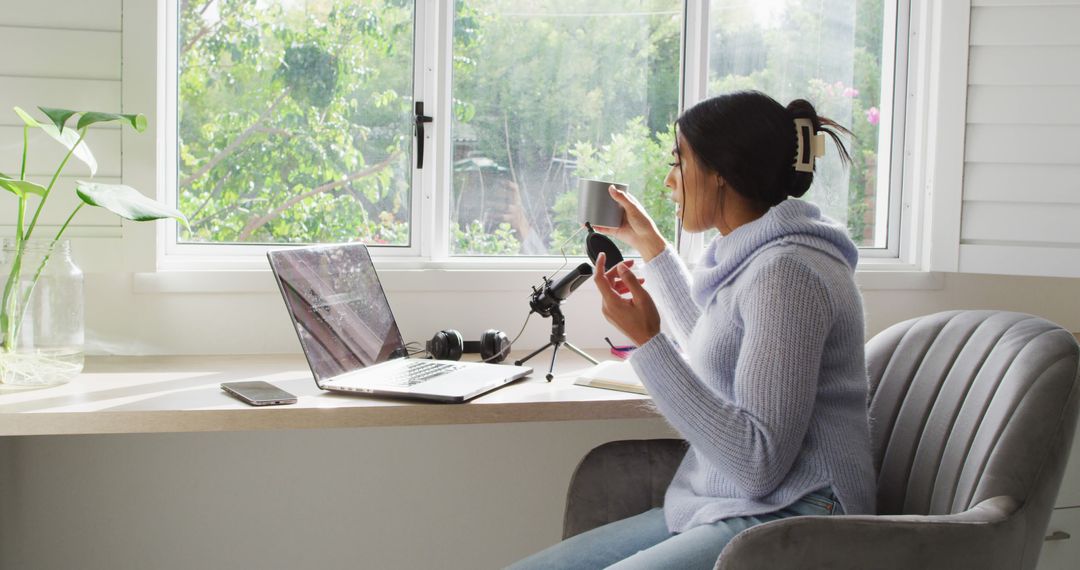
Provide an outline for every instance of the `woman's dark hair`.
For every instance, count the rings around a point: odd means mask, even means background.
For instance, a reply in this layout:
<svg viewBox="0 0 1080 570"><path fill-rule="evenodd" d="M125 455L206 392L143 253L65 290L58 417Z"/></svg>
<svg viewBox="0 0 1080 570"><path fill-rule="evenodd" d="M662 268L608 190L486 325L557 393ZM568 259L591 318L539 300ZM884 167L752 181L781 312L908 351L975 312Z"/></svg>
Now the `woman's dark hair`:
<svg viewBox="0 0 1080 570"><path fill-rule="evenodd" d="M676 121L677 130L703 165L715 171L743 196L770 207L780 203L789 196L800 197L807 191L813 181L813 172L801 172L794 169L798 140L794 119L804 118L812 121L814 132L823 131L833 139L845 165L850 165L851 159L838 133L851 135L850 131L830 119L819 116L811 103L803 99L796 99L784 107L768 95L755 91L739 91L707 99L685 111Z"/></svg>

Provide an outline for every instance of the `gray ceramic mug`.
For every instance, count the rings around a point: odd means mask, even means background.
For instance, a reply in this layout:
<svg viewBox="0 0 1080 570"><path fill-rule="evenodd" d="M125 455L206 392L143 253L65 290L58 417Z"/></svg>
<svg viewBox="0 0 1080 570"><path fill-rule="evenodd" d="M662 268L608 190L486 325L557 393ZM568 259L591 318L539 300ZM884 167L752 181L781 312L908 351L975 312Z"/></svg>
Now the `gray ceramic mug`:
<svg viewBox="0 0 1080 570"><path fill-rule="evenodd" d="M625 184L597 180L581 179L579 185L578 221L582 223L588 222L593 225L599 226L616 227L621 225L624 215L622 207L611 197L608 188L613 185L625 192L629 187Z"/></svg>

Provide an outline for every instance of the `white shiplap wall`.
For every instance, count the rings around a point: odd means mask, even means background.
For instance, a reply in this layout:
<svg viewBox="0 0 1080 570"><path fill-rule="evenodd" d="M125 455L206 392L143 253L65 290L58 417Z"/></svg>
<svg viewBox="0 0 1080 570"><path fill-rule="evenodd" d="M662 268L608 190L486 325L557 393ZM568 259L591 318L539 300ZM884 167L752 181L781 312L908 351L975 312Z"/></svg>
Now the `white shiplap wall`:
<svg viewBox="0 0 1080 570"><path fill-rule="evenodd" d="M11 109L19 106L42 119L38 106L114 112L121 109L121 0L96 0L81 2L62 0L0 0L0 37L4 38L4 47L0 51L0 172L18 176L22 146L22 122ZM89 176L88 169L79 161L71 159L42 212L35 235L39 237L51 236L79 202L74 191L75 180ZM99 164L96 181L119 184L121 175L121 132L117 124L91 128L86 139ZM28 178L45 185L67 150L40 132L31 131ZM83 208L65 234L71 237L120 237L122 224L115 215L98 208ZM16 199L8 192L0 192L0 235L9 236L14 232ZM31 198L29 217L38 201Z"/></svg>
<svg viewBox="0 0 1080 570"><path fill-rule="evenodd" d="M961 272L1080 277L1080 32L1080 0L976 0L972 2L966 142L959 268Z"/></svg>

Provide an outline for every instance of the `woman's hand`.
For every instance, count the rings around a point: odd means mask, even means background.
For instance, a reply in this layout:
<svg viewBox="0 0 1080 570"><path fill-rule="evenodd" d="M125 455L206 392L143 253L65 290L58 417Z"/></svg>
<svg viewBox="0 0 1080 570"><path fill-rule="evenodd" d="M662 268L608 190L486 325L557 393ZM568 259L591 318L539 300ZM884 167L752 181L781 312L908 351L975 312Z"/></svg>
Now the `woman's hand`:
<svg viewBox="0 0 1080 570"><path fill-rule="evenodd" d="M646 262L662 252L666 246L666 242L653 221L636 198L612 185L609 189L609 193L623 209L625 214L622 224L617 228L593 226L600 233L609 234L626 243L638 251Z"/></svg>
<svg viewBox="0 0 1080 570"><path fill-rule="evenodd" d="M639 346L643 345L660 332L660 316L652 299L642 286L643 280L639 280L624 262L614 268L606 271L606 257L604 253L599 253L593 279L602 296L602 312L605 318ZM628 299L620 295L625 291L632 296Z"/></svg>

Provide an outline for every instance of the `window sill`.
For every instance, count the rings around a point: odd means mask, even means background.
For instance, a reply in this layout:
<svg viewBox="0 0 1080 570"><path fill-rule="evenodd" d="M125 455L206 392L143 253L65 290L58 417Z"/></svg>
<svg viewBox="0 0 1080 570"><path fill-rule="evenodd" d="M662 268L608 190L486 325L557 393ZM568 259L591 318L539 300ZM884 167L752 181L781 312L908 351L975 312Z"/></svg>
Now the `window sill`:
<svg viewBox="0 0 1080 570"><path fill-rule="evenodd" d="M553 264L548 260L524 260L487 262L490 260L422 265L415 261L380 260L376 263L383 286L387 291L422 292L471 291L476 292L528 292L532 286L541 284L542 276L551 274L563 263ZM173 270L133 274L133 291L138 294L277 294L277 288L269 268L232 270ZM893 263L866 261L856 273L856 283L862 291L893 290L941 290L944 286L944 274L919 270ZM571 259L564 269L574 267L580 260Z"/></svg>

